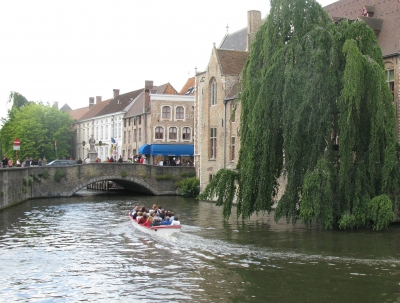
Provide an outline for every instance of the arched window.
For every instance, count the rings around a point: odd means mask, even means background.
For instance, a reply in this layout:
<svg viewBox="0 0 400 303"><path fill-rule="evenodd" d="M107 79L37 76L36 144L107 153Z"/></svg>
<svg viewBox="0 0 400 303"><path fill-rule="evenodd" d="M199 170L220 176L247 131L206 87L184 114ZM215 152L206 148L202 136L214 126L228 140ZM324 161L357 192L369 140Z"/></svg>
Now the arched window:
<svg viewBox="0 0 400 303"><path fill-rule="evenodd" d="M163 131L164 131L163 127L156 127L155 130L155 139L163 139Z"/></svg>
<svg viewBox="0 0 400 303"><path fill-rule="evenodd" d="M182 130L182 140L190 140L191 136L191 129L188 127L184 127Z"/></svg>
<svg viewBox="0 0 400 303"><path fill-rule="evenodd" d="M184 119L184 108L182 106L178 106L176 109L176 119Z"/></svg>
<svg viewBox="0 0 400 303"><path fill-rule="evenodd" d="M210 99L211 105L216 105L217 103L217 83L215 78L212 78L210 82Z"/></svg>
<svg viewBox="0 0 400 303"><path fill-rule="evenodd" d="M170 119L171 117L171 108L168 106L163 106L162 111L162 118L165 119Z"/></svg>
<svg viewBox="0 0 400 303"><path fill-rule="evenodd" d="M177 128L175 127L170 127L169 130L169 139L172 140L176 140L177 138Z"/></svg>

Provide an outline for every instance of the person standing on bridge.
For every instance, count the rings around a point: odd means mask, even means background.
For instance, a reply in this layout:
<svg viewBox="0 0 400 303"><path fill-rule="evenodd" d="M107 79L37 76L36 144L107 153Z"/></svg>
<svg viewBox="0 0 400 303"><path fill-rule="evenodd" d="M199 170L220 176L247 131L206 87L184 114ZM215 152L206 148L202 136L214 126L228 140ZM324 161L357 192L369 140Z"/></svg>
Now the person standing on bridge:
<svg viewBox="0 0 400 303"><path fill-rule="evenodd" d="M4 154L2 162L2 166L3 168L7 168L8 164L8 159Z"/></svg>

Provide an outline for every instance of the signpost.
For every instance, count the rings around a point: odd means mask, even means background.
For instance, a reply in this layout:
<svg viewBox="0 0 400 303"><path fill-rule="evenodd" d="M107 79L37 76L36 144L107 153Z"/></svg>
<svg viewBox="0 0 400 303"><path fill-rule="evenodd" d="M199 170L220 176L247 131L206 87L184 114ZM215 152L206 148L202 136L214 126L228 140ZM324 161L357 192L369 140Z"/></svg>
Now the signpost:
<svg viewBox="0 0 400 303"><path fill-rule="evenodd" d="M19 139L15 139L14 142L13 150L17 151L16 152L16 160L18 160L18 150L20 150L20 141Z"/></svg>

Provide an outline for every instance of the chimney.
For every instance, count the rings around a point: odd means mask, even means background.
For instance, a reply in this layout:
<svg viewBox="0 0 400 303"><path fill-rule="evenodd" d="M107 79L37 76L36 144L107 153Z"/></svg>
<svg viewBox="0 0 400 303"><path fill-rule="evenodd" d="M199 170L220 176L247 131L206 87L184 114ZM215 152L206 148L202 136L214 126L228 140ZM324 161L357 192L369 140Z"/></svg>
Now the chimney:
<svg viewBox="0 0 400 303"><path fill-rule="evenodd" d="M59 109L58 106L58 102L56 101L53 102L53 107L57 109L58 110Z"/></svg>
<svg viewBox="0 0 400 303"><path fill-rule="evenodd" d="M113 98L116 98L119 94L119 89L113 89Z"/></svg>
<svg viewBox="0 0 400 303"><path fill-rule="evenodd" d="M99 104L102 100L102 96L96 96L96 104Z"/></svg>
<svg viewBox="0 0 400 303"><path fill-rule="evenodd" d="M89 109L95 104L94 99L94 97L89 97Z"/></svg>
<svg viewBox="0 0 400 303"><path fill-rule="evenodd" d="M144 112L147 112L150 107L150 91L153 87L153 81L149 80L146 80L145 83L145 90L144 107Z"/></svg>
<svg viewBox="0 0 400 303"><path fill-rule="evenodd" d="M248 21L246 22L248 23L247 30L247 44L246 51L250 51L251 44L253 41L256 34L262 23L261 18L261 11L252 10L247 12Z"/></svg>

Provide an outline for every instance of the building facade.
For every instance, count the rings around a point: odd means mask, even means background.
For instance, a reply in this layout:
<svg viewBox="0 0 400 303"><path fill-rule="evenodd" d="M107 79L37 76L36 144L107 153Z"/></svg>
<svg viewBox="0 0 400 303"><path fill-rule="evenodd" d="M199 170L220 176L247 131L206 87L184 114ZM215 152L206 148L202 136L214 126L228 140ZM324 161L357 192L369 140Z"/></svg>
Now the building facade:
<svg viewBox="0 0 400 303"><path fill-rule="evenodd" d="M146 81L146 90L135 100L134 104L125 115L124 120L124 133L127 137L124 140L123 150L126 154L128 159L133 161L138 160L142 157L146 157L146 162L150 164L159 164L161 160L164 166L172 163L172 159L182 165L187 165L193 158L194 103L194 98L193 94L181 95L168 83L157 87L153 86L153 81Z"/></svg>
<svg viewBox="0 0 400 303"><path fill-rule="evenodd" d="M197 109L195 123L195 164L197 168L197 176L200 180L200 190L204 189L220 168L236 169L240 147L239 132L240 108L235 101L242 70L249 54L250 46L256 32L262 24L261 11L248 11L248 27L231 34L226 34L218 48L214 45L206 71L196 74L196 99L195 104Z"/></svg>

